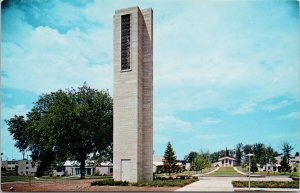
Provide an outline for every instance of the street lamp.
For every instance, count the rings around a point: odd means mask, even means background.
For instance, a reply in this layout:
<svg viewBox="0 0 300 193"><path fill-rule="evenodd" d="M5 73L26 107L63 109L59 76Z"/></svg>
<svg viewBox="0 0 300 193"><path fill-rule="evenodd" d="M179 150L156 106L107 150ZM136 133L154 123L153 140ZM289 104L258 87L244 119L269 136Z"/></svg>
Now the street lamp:
<svg viewBox="0 0 300 193"><path fill-rule="evenodd" d="M250 190L250 175L251 161L251 157L255 155L250 153L246 155L249 157L249 192Z"/></svg>

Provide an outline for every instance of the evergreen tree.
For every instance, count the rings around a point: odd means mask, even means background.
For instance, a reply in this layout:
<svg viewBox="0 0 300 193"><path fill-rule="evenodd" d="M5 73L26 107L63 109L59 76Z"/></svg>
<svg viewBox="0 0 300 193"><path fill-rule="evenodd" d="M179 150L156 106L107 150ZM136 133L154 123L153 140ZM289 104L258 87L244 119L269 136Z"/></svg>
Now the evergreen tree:
<svg viewBox="0 0 300 193"><path fill-rule="evenodd" d="M251 160L251 166L250 171L253 173L258 171L257 163L257 159L254 157L252 157Z"/></svg>
<svg viewBox="0 0 300 193"><path fill-rule="evenodd" d="M168 172L170 177L170 174L175 171L176 167L176 158L175 151L174 151L172 146L170 142L168 142L164 155L163 164L164 170Z"/></svg>
<svg viewBox="0 0 300 193"><path fill-rule="evenodd" d="M282 144L283 157L280 163L281 165L281 172L289 172L291 170L291 166L289 165L289 161L291 153L291 152L294 148L288 143L286 142Z"/></svg>
<svg viewBox="0 0 300 193"><path fill-rule="evenodd" d="M238 143L236 146L235 151L235 158L237 163L241 163L243 154L242 150L243 144L242 143Z"/></svg>
<svg viewBox="0 0 300 193"><path fill-rule="evenodd" d="M280 163L281 167L280 168L280 172L289 172L291 168L289 164L288 157L285 155L284 155Z"/></svg>

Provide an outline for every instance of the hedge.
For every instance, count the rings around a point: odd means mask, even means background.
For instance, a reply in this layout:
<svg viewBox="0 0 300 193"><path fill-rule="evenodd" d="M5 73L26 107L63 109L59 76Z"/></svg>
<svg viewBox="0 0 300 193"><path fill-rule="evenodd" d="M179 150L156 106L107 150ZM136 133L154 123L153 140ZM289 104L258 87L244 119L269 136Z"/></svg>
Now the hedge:
<svg viewBox="0 0 300 193"><path fill-rule="evenodd" d="M128 186L129 184L129 182L125 181L115 181L112 179L107 179L103 180L95 181L91 182L91 186Z"/></svg>
<svg viewBox="0 0 300 193"><path fill-rule="evenodd" d="M182 187L189 184L194 182L198 180L195 179L166 179L162 180L155 180L151 182L140 182L134 183L131 185L136 186L144 186L161 187L165 186L168 187Z"/></svg>
<svg viewBox="0 0 300 193"><path fill-rule="evenodd" d="M299 188L299 182L295 181L251 181L251 187L262 188ZM248 181L232 181L233 186L236 187L248 187Z"/></svg>

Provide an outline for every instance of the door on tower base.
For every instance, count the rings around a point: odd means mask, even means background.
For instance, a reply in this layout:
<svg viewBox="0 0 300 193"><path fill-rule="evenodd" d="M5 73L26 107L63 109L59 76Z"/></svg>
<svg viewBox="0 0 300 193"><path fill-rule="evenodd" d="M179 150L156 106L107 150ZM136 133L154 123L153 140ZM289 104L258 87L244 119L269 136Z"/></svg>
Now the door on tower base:
<svg viewBox="0 0 300 193"><path fill-rule="evenodd" d="M130 159L122 159L121 162L121 180L124 181L131 181L130 176L131 171L130 170Z"/></svg>

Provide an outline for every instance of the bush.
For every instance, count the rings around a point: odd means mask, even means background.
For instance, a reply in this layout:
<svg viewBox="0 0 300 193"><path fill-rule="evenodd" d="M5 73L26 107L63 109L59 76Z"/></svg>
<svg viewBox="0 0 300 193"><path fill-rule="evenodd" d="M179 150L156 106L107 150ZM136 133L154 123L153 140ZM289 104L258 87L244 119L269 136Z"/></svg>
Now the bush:
<svg viewBox="0 0 300 193"><path fill-rule="evenodd" d="M129 184L129 182L125 181L115 181L112 179L107 179L103 180L95 181L91 182L91 186L128 186Z"/></svg>
<svg viewBox="0 0 300 193"><path fill-rule="evenodd" d="M138 187L145 186L162 187L166 186L167 187L182 187L189 184L194 182L198 180L194 179L184 179L186 180L180 179L165 179L163 180L155 180L151 182L142 182L134 183L131 185L136 186L140 186Z"/></svg>
<svg viewBox="0 0 300 193"><path fill-rule="evenodd" d="M299 188L299 182L295 181L251 181L251 187L262 188ZM232 181L233 186L236 187L248 187L248 181Z"/></svg>

